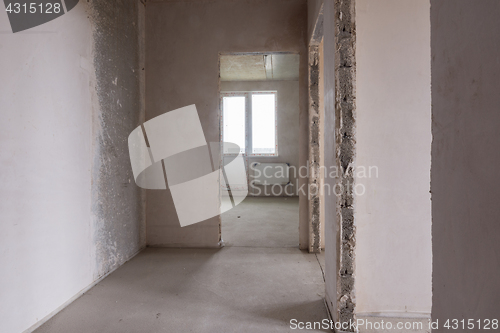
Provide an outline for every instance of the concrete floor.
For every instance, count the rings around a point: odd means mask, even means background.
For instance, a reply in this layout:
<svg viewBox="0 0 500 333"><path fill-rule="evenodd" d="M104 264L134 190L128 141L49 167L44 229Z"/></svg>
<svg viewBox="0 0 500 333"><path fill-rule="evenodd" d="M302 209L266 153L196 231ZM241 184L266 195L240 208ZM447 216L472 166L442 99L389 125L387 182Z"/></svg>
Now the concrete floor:
<svg viewBox="0 0 500 333"><path fill-rule="evenodd" d="M222 238L226 246L272 247L298 247L299 243L299 202L298 197L247 197L245 200L233 209L228 211L221 215L222 221Z"/></svg>
<svg viewBox="0 0 500 333"><path fill-rule="evenodd" d="M282 201L283 211L277 211L272 214L265 212L267 203L280 201L273 198L268 202L258 203L261 198L254 198L259 200L250 200L240 210L241 218L237 226L226 225L226 235L236 246L230 246L220 249L182 249L148 248L114 272L38 329L35 333L127 333L172 332L176 333L191 332L201 333L230 332L290 332L290 320L307 321L320 321L327 318L324 302L324 283L320 261L324 268L324 257L301 251L296 247L287 247L297 242L298 238L290 240L285 237L272 238L278 234L273 228L283 225L285 235L293 233L282 219L294 211L293 203ZM264 239L257 243L263 247L250 246L252 239ZM261 225L260 234L255 232L251 225ZM265 221L264 225L256 221L256 215ZM247 214L251 211L255 213L252 218ZM325 332L321 330L311 330L307 332ZM241 235L248 232L253 235Z"/></svg>

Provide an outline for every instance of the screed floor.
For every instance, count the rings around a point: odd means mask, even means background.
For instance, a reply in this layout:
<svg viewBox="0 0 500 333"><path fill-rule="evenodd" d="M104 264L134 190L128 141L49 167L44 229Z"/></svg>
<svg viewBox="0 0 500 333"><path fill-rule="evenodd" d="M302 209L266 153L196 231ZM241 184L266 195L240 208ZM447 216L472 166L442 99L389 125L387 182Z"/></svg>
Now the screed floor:
<svg viewBox="0 0 500 333"><path fill-rule="evenodd" d="M244 201L234 208L221 215L222 235L223 240L226 246L269 247L298 247L299 239L299 201L298 197L247 197Z"/></svg>
<svg viewBox="0 0 500 333"><path fill-rule="evenodd" d="M38 329L36 333L104 333L195 332L200 333L239 332L291 332L290 320L295 319L301 322L319 322L327 317L324 302L323 255L316 255L301 251L296 247L279 247L277 241L274 247L227 246L221 249L184 249L148 248L118 269ZM266 223L274 223L273 219L280 221L279 212L276 218L269 217ZM307 332L325 332L329 330L310 330ZM247 238L233 238L234 242ZM255 204L251 199L248 204Z"/></svg>

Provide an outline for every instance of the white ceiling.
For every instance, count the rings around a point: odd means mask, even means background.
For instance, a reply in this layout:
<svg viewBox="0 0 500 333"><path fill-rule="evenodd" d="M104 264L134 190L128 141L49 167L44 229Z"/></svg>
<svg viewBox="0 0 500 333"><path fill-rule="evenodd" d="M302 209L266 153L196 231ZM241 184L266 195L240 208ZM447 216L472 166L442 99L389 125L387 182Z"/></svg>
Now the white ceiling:
<svg viewBox="0 0 500 333"><path fill-rule="evenodd" d="M299 76L299 54L248 54L246 55L222 55L220 61L220 69L221 81L254 81L277 80L298 80Z"/></svg>

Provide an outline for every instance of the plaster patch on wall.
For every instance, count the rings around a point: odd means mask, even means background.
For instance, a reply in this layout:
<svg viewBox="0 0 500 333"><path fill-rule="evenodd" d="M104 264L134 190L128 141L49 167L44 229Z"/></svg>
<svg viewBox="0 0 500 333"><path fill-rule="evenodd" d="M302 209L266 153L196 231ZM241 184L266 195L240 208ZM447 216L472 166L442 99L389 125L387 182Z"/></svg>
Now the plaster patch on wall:
<svg viewBox="0 0 500 333"><path fill-rule="evenodd" d="M141 14L143 5L138 1L131 2L125 1L111 2L96 0L89 3L89 11L93 29L95 80L95 100L93 114L93 153L94 159L92 167L92 236L95 249L93 254L95 263L94 278L101 276L119 266L129 259L145 246L145 192L135 185L130 163L128 149L128 136L131 131L144 121L144 76L143 59L141 55L143 35Z"/></svg>
<svg viewBox="0 0 500 333"><path fill-rule="evenodd" d="M354 203L354 196L353 192L355 164L355 77L356 73L355 66L355 42L356 38L355 19L355 0L335 0L335 36L336 40L335 69L335 77L336 83L335 87L336 139L336 154L337 166L340 171L339 184L342 191L340 197L337 201L337 215L340 226L339 239L340 248L338 261L339 273L337 285L338 307L338 317L340 322L348 322L355 319L354 311L355 307L355 292L354 288L355 270L355 224L353 211Z"/></svg>

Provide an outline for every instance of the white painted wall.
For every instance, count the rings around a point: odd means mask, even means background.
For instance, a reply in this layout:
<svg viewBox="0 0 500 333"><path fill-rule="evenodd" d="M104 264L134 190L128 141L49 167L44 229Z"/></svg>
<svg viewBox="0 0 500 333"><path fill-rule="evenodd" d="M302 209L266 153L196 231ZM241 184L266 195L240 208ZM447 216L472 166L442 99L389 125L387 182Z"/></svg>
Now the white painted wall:
<svg viewBox="0 0 500 333"><path fill-rule="evenodd" d="M79 5L68 14L46 24L20 33L12 34L6 12L0 11L0 135L0 168L1 172L0 207L2 221L0 225L0 265L2 269L0 276L0 332L22 332L57 308L92 282L93 271L90 261L90 205L91 149L90 140L92 128L89 74L81 65L91 64L91 27L83 7Z"/></svg>
<svg viewBox="0 0 500 333"><path fill-rule="evenodd" d="M128 106L130 101L138 102L138 92L128 89L122 113L117 113L122 131L113 131L98 125L103 116L116 115L100 105L96 89L97 82L94 65L94 40L91 9L83 0L69 13L48 23L20 33L12 34L5 10L0 10L0 214L0 332L16 333L30 331L99 278L122 264L146 244L140 214L140 198L134 184L127 184L131 167L122 162L121 167L124 171L107 178L100 188L119 187L123 190L111 192L120 195L119 204L138 208L136 215L119 216L121 229L111 228L109 232L101 232L111 222L104 219L97 221L93 215L104 214L111 210L117 215L122 212L119 205L101 208L97 213L93 211L92 181L104 182L100 170L92 171L95 160L117 154L117 145L97 150L93 144L106 134L126 146L128 130L137 126L140 110ZM139 7L130 3L121 7L134 15ZM138 89L137 77L119 76ZM131 61L125 66L132 66L139 74L139 62ZM101 37L115 32L111 23ZM110 62L110 74L122 65ZM138 45L129 33L130 45ZM118 80L117 90L122 90L123 83ZM109 69L105 64L100 70ZM129 67L124 72L132 72Z"/></svg>
<svg viewBox="0 0 500 333"><path fill-rule="evenodd" d="M431 272L432 268L430 178L431 118L430 63L430 0L356 0L357 43L356 47L357 65L356 97L357 101L357 166L378 166L379 178L361 179L355 180L366 187L366 194L357 196L355 204L356 242L356 311L359 315L373 313L393 314L405 317L408 313L429 314L431 309Z"/></svg>

